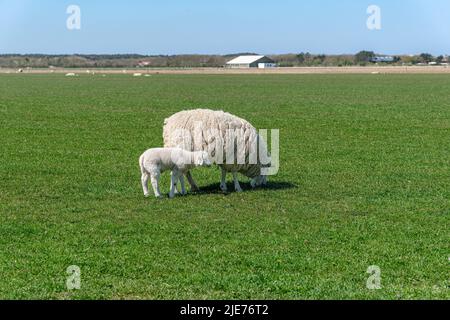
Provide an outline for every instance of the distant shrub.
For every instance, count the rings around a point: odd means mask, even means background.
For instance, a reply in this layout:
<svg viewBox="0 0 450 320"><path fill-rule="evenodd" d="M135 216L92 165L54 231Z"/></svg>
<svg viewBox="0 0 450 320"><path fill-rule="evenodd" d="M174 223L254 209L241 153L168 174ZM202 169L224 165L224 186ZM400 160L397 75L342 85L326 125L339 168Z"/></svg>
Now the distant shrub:
<svg viewBox="0 0 450 320"><path fill-rule="evenodd" d="M280 62L279 65L281 67L294 67L294 63L288 62Z"/></svg>

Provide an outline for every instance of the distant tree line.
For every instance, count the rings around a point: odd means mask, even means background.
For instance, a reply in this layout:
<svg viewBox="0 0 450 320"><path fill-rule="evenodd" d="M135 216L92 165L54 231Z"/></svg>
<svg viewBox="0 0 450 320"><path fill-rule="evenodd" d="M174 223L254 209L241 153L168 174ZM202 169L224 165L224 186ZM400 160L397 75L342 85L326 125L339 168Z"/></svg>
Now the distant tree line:
<svg viewBox="0 0 450 320"><path fill-rule="evenodd" d="M55 55L33 54L22 55L18 54L6 54L0 55L0 68L121 68L185 68L208 67L222 67L230 60L240 55L247 55L256 53L238 53L226 55L150 55L126 54L115 54L109 55L105 54L91 55L78 54L70 55ZM370 51L361 51L354 55L336 55L314 54L303 52L295 54L288 54L268 55L281 67L322 66L348 66L367 65L375 63L380 64L405 65L428 64L437 64L448 63L448 56L441 55L436 57L428 53L424 53L417 55L410 55L394 56L387 62L379 61L373 58L383 56Z"/></svg>
<svg viewBox="0 0 450 320"><path fill-rule="evenodd" d="M411 55L389 56L377 54L371 51L361 51L354 55L332 55L303 53L271 56L281 67L310 66L364 66L372 64L387 65L408 65L427 64L435 62L437 64L448 63L448 57L443 55L438 56L436 57L427 53L423 53L419 55ZM377 57L386 58L387 62L382 59L376 59Z"/></svg>

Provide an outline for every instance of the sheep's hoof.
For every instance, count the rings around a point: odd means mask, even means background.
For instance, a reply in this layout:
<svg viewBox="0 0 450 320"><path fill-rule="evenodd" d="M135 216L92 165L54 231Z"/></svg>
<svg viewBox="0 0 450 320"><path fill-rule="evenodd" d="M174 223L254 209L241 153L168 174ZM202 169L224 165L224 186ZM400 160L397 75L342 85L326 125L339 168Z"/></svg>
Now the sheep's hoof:
<svg viewBox="0 0 450 320"><path fill-rule="evenodd" d="M149 197L149 194L144 194L144 197L147 198Z"/></svg>
<svg viewBox="0 0 450 320"><path fill-rule="evenodd" d="M237 193L241 193L244 191L240 188L237 188L236 191Z"/></svg>
<svg viewBox="0 0 450 320"><path fill-rule="evenodd" d="M161 195L156 196L157 199L161 199L165 198Z"/></svg>

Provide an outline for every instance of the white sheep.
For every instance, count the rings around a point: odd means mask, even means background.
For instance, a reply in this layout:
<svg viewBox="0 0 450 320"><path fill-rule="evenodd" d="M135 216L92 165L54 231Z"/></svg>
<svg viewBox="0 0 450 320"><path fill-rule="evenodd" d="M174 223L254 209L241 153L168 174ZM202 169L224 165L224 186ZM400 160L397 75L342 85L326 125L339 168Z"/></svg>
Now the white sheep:
<svg viewBox="0 0 450 320"><path fill-rule="evenodd" d="M206 151L221 168L222 175L220 187L223 191L227 191L226 180L226 174L230 171L233 175L235 189L238 193L242 191L237 176L237 172L251 178L251 184L253 188L267 183L267 176L262 175L261 169L270 165L270 158L268 157L267 146L264 140L253 126L247 121L231 114L220 111L216 111L205 109L196 109L177 113L165 120L163 137L165 147L179 147L191 151ZM190 172L186 171L186 176L193 190L199 190ZM261 153L266 155L265 164L261 160ZM235 154L227 156L230 151ZM230 132L235 134L230 137ZM260 152L258 157L258 148Z"/></svg>
<svg viewBox="0 0 450 320"><path fill-rule="evenodd" d="M192 152L180 149L181 148L152 148L143 153L139 159L139 163L142 175L141 179L144 196L149 197L148 182L150 177L151 182L156 198L162 198L159 188L159 181L161 173L167 170L171 170L171 187L169 195L171 199L178 193L177 186L178 181L180 181L181 187L181 194L185 196L186 192L183 174L198 166L210 166L211 164L207 152Z"/></svg>

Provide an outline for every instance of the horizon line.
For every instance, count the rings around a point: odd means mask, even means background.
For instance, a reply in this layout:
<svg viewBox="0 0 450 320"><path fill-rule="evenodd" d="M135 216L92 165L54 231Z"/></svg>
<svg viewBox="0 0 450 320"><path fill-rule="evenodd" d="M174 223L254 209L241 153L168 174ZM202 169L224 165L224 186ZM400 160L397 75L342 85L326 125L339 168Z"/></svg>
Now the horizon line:
<svg viewBox="0 0 450 320"><path fill-rule="evenodd" d="M243 55L262 55L266 56L277 55L297 55L302 53L306 54L307 53L313 55L339 56L354 55L360 52L364 51L373 52L377 55L400 56L411 56L420 55L424 53L435 55L430 52L432 51L423 51L419 53L394 53L396 54L388 53L381 53L371 50L363 50L353 53L315 53L307 51L294 52L276 53L259 53L245 52L223 53L184 53L166 54L162 53L156 54L132 53L131 52L123 53L55 53L0 53L0 56L25 56L29 55L52 56L74 56L103 55L107 56L120 55L130 55L150 57L167 56L186 56L190 55L195 56L220 56ZM445 53L441 53L436 56L443 55L450 55Z"/></svg>

